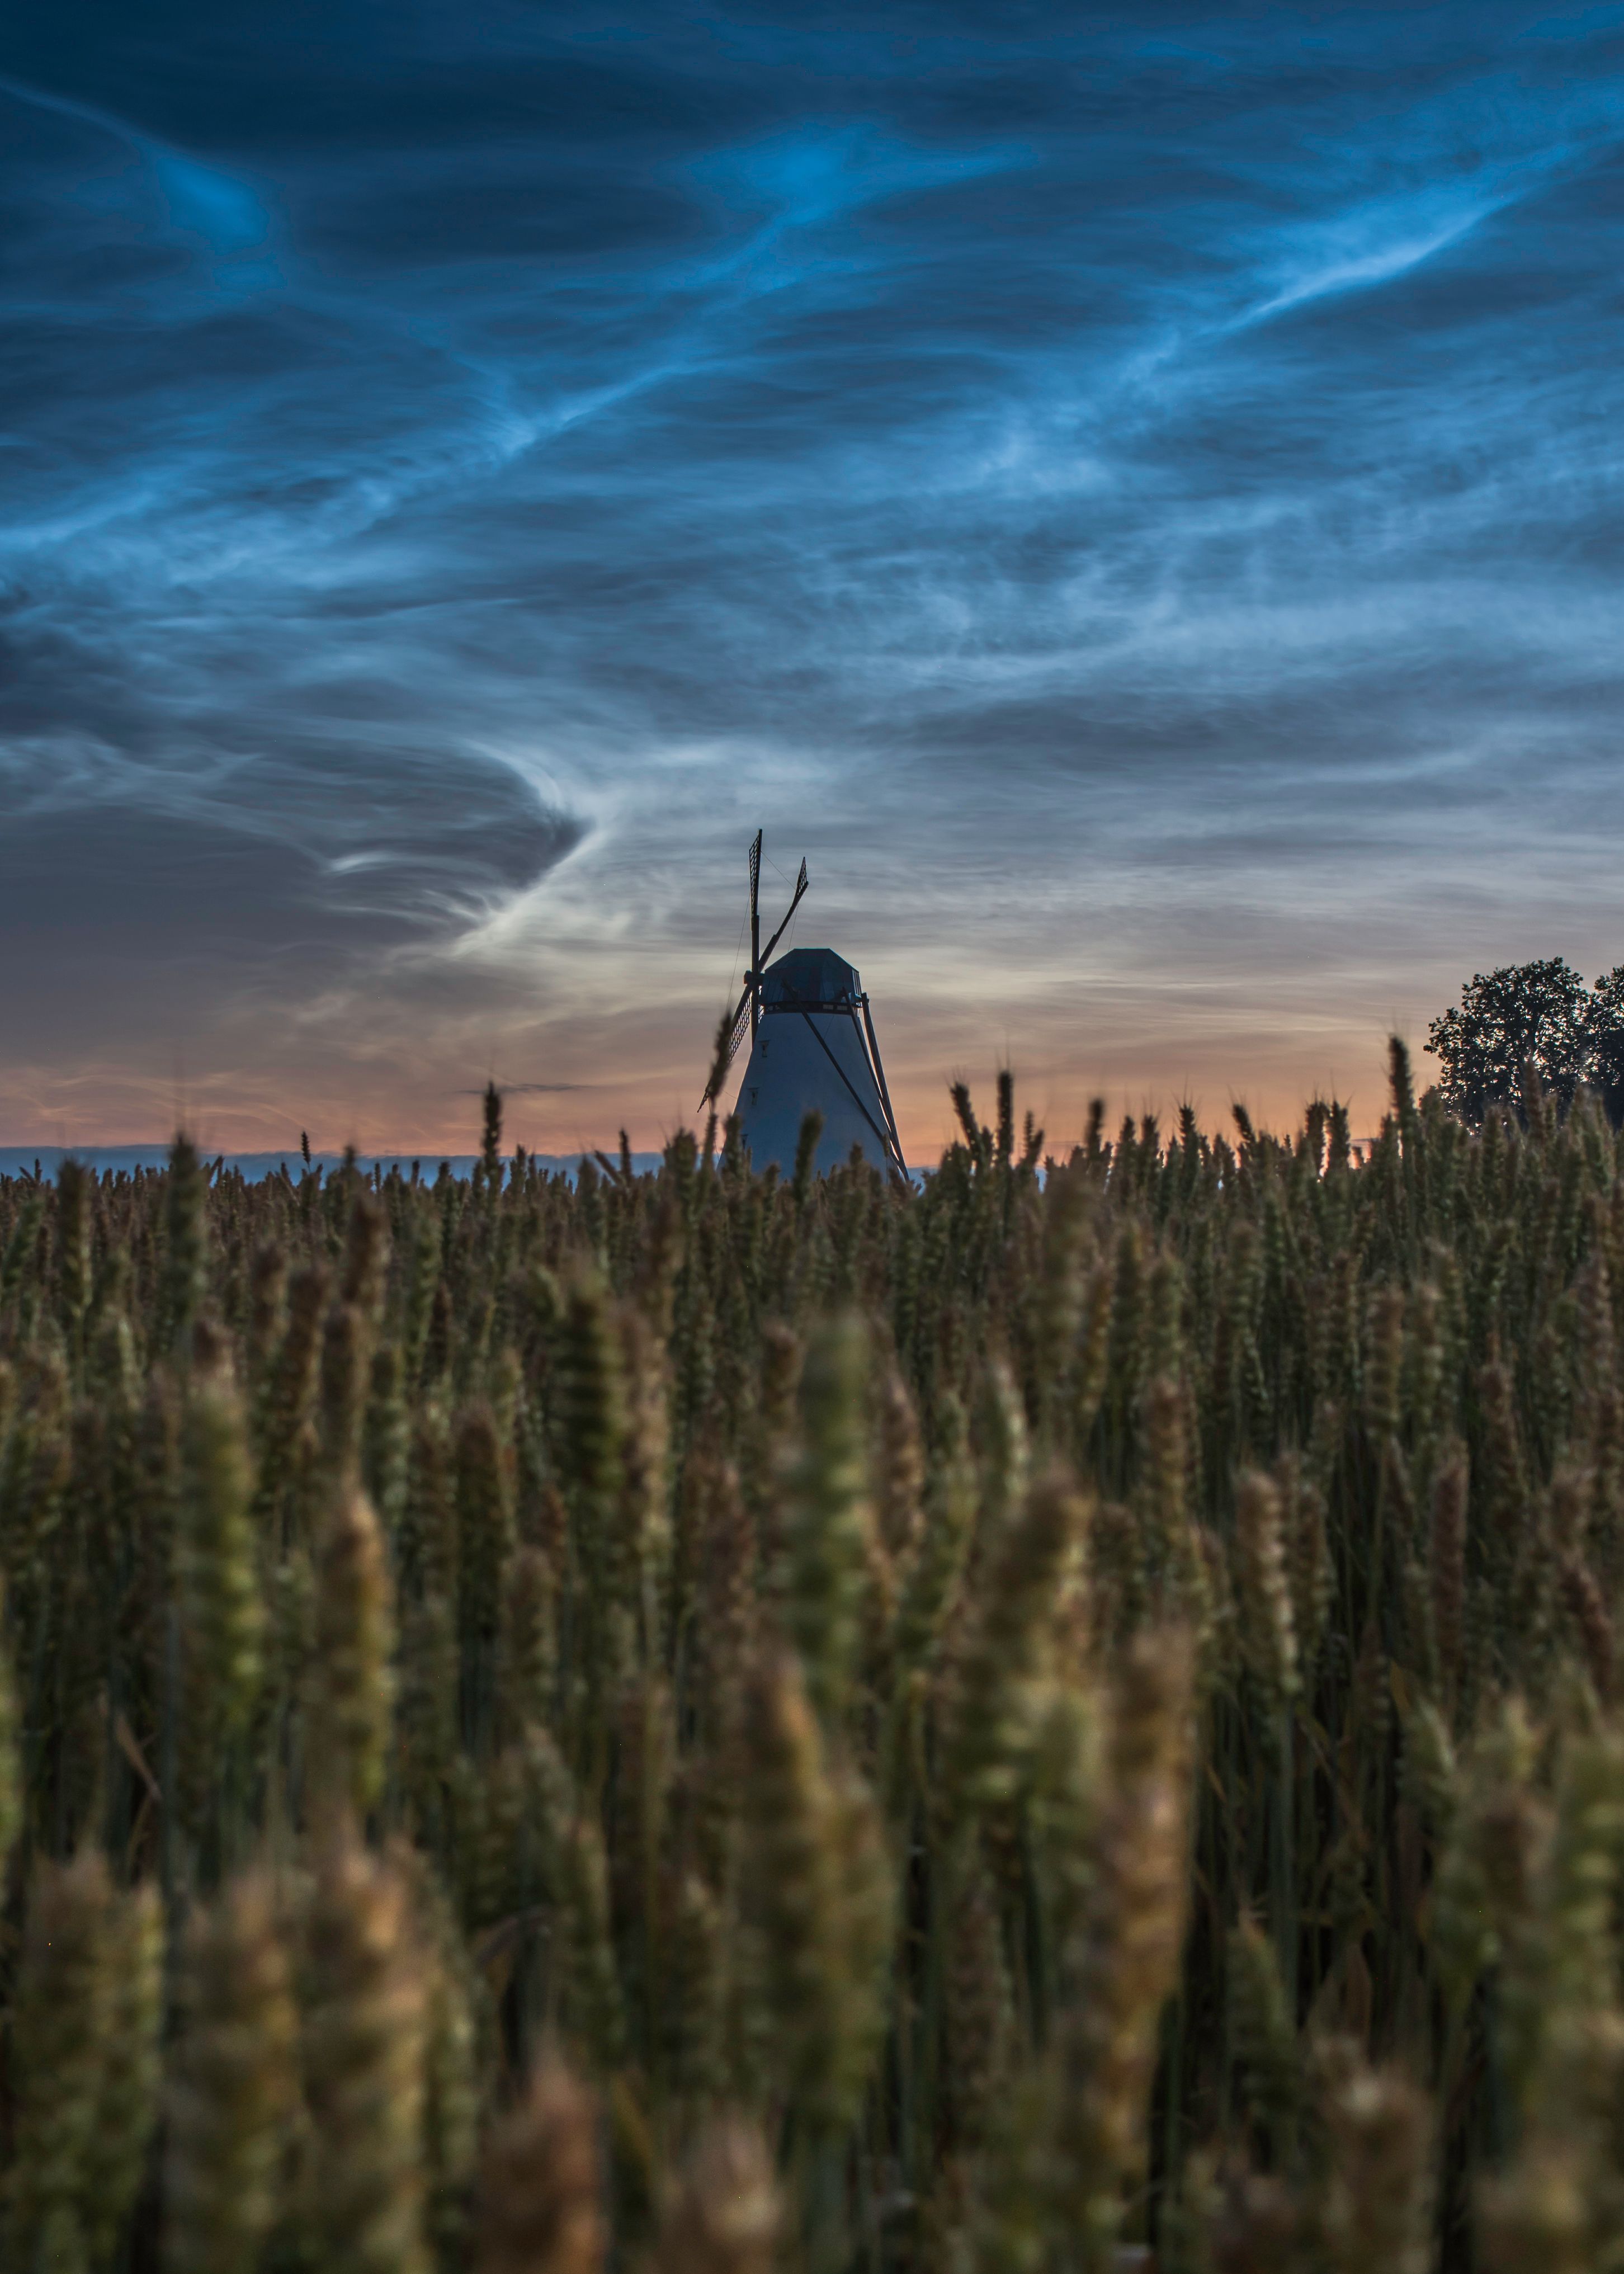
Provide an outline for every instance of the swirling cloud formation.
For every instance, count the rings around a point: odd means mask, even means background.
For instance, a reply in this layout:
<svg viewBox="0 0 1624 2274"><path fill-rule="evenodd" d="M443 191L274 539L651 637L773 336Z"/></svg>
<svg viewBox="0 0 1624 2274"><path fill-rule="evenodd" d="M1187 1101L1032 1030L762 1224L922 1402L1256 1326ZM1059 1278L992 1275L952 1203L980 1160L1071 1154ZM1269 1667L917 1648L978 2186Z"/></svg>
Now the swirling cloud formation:
<svg viewBox="0 0 1624 2274"><path fill-rule="evenodd" d="M1373 1117L1385 1028L1418 1030L1474 967L1557 953L1589 969L1620 960L1618 565L1624 504L1617 277L1624 248L1624 10L1196 8L653 6L100 5L69 0L12 25L0 44L0 262L6 405L0 425L0 1052L8 1142L148 1136L184 1111L213 1142L467 1145L470 1088L509 1082L516 1133L545 1146L658 1138L692 1110L738 944L746 841L766 824L771 890L806 851L815 882L795 937L849 955L871 989L906 1134L922 1157L941 1133L944 1075L1011 1061L1056 1141L1072 1134L1087 1097L1279 1111L1333 1085Z"/></svg>

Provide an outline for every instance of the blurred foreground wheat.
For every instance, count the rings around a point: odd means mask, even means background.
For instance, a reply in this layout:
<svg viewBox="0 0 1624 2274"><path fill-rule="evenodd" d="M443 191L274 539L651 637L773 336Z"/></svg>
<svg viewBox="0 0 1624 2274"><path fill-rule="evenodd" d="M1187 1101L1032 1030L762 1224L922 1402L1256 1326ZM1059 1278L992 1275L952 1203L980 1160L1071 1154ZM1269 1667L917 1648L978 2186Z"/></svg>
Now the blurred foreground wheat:
<svg viewBox="0 0 1624 2274"><path fill-rule="evenodd" d="M342 1174L248 1186L178 1144L166 1175L0 1182L0 1839L5 1855L3 2264L23 2274L391 2274L900 2270L1089 2274L1118 2265L1335 2274L1624 2267L1624 1742L1613 1623L1624 1575L1624 1150L1590 1103L1467 1132L1412 1091L1395 1048L1393 1112L1362 1163L1338 1110L1313 1107L1294 1141L1129 1126L1048 1167L1004 1086L993 1131L958 1096L964 1136L919 1193L861 1167L781 1179L678 1138L656 1177L588 1163L574 1186L501 1150L496 1099L472 1184Z"/></svg>

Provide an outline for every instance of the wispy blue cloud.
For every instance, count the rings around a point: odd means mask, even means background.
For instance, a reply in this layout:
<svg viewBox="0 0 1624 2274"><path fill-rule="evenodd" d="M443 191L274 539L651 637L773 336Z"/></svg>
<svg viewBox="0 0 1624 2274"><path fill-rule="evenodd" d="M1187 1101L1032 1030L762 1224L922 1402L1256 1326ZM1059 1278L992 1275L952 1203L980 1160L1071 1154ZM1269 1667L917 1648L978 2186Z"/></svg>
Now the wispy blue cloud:
<svg viewBox="0 0 1624 2274"><path fill-rule="evenodd" d="M807 918L864 968L906 1116L927 1141L943 1073L1011 1054L1055 1116L1076 1116L1090 1085L1285 1097L1332 1079L1368 1096L1387 1021L1418 1026L1466 970L1523 952L1614 962L1624 951L1611 831L1624 817L1616 612L1624 488L1614 299L1624 238L1624 9L1553 19L1525 7L1015 13L987 7L599 12L325 10L319 42L238 0L118 14L70 0L0 43L0 308L5 347L0 581L0 937L40 980L11 1010L4 1063L42 1142L51 1112L165 1119L179 1058L244 1141L301 1097L382 1141L447 1142L453 1097L497 1063L534 1096L532 1138L567 1149L627 1122L641 1142L688 1110L737 931L739 850L757 821L816 875Z"/></svg>

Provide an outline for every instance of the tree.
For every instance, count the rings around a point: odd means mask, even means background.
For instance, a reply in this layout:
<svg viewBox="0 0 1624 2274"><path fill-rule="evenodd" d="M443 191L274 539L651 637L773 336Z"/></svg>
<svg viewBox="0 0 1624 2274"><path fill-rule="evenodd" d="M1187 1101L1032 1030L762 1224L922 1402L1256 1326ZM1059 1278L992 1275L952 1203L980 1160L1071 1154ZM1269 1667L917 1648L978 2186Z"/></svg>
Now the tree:
<svg viewBox="0 0 1624 2274"><path fill-rule="evenodd" d="M1615 1126L1624 1124L1624 965L1620 965L1598 979L1590 999L1590 1058L1588 1073L1590 1083L1601 1096L1609 1117Z"/></svg>
<svg viewBox="0 0 1624 2274"><path fill-rule="evenodd" d="M1461 1003L1431 1023L1426 1050L1440 1059L1442 1073L1439 1088L1447 1109L1475 1127L1492 1105L1517 1105L1522 1095L1523 1065L1530 1062L1544 1088L1566 1103L1591 1077L1599 1038L1605 1032L1620 1076L1624 1078L1624 966L1600 983L1593 998L1578 973L1559 957L1477 975L1462 990Z"/></svg>

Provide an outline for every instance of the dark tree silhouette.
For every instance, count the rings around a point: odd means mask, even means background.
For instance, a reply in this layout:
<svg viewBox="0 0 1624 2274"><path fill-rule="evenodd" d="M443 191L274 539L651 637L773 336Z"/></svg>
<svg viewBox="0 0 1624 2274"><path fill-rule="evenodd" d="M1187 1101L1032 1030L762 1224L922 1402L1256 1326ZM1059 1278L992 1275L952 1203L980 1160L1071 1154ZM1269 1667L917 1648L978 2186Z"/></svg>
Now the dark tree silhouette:
<svg viewBox="0 0 1624 2274"><path fill-rule="evenodd" d="M1590 999L1590 1055L1588 1073L1589 1083L1602 1096L1609 1118L1615 1126L1624 1125L1624 965L1620 965L1598 979Z"/></svg>
<svg viewBox="0 0 1624 2274"><path fill-rule="evenodd" d="M1590 991L1579 973L1558 957L1476 975L1462 992L1461 1001L1431 1023L1426 1049L1440 1061L1440 1093L1447 1108L1472 1126L1479 1126L1489 1107L1521 1105L1524 1065L1531 1065L1543 1088L1566 1105L1582 1086L1598 1090L1615 1123L1624 1113L1624 965L1602 976Z"/></svg>

